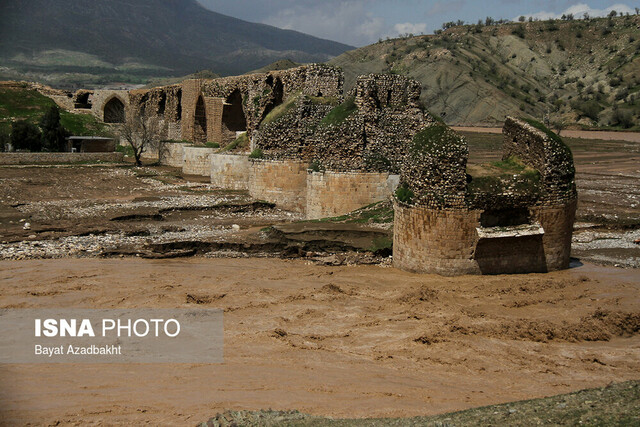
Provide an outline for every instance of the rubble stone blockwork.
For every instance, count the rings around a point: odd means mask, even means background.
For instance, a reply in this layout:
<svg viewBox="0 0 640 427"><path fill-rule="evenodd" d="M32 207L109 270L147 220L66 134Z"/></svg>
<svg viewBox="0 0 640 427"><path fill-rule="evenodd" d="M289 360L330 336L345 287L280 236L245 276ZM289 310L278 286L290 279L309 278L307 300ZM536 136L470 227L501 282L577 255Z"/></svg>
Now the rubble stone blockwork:
<svg viewBox="0 0 640 427"><path fill-rule="evenodd" d="M474 177L463 189L461 178L453 165L466 165L466 147L463 139L448 135L449 130L437 130L414 138L414 149L421 148L417 157L415 149L411 154L401 177L403 184L413 195L412 200L403 202L396 200L394 226L394 266L405 270L449 275L466 274L489 274L543 272L568 268L573 226L577 201L571 152L557 136L538 124L508 117L503 130L504 140L503 160L515 159L531 169L526 186L514 175L512 185L497 186L481 191L474 187Z"/></svg>
<svg viewBox="0 0 640 427"><path fill-rule="evenodd" d="M183 107L182 138L198 143L208 141L226 145L235 139L238 132L246 131L250 137L270 111L271 111L294 93L317 94L324 96L340 96L342 92L343 78L341 71L335 68L316 64L291 69L258 74L228 77L211 80L188 80L183 83ZM198 134L197 119L197 107L200 96L204 101L206 112L205 118L206 130L204 139Z"/></svg>

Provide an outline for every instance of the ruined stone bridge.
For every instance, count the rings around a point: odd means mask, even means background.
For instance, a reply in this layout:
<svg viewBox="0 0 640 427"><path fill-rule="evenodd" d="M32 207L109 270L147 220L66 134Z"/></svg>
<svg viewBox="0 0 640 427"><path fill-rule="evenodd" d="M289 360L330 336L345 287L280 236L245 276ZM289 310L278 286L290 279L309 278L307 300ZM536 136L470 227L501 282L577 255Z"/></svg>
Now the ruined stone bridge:
<svg viewBox="0 0 640 427"><path fill-rule="evenodd" d="M343 93L343 73L337 68L314 64L287 70L208 80L187 80L179 84L145 90L121 91L78 91L74 96L74 107L89 110L106 123L118 122L131 115L159 121L165 141L160 150L146 152L166 164L182 168L184 173L210 176L213 183L222 188L248 190L253 197L274 202L283 208L305 213L310 219L344 214L366 205L391 198L394 202L394 265L405 270L443 274L481 274L541 272L567 268L577 199L572 155L561 139L538 123L509 117L505 123L503 155L505 172L494 176L472 176L467 173L468 146L462 137L430 115L420 102L420 83L398 75L361 75L350 93ZM245 132L249 143L241 152L223 149ZM260 156L247 156L254 147Z"/></svg>

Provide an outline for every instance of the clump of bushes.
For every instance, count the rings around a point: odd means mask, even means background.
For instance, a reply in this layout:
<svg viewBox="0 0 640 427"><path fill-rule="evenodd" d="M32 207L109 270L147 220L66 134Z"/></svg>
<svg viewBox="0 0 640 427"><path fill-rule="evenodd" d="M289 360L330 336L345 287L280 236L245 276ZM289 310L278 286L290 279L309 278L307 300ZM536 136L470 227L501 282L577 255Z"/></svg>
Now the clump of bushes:
<svg viewBox="0 0 640 427"><path fill-rule="evenodd" d="M415 195L414 194L412 190L410 189L406 183L402 183L396 190L395 192L395 196L398 201L408 204L411 204Z"/></svg>
<svg viewBox="0 0 640 427"><path fill-rule="evenodd" d="M264 156L264 154L262 150L258 148L256 148L250 153L249 158L252 159L262 159Z"/></svg>

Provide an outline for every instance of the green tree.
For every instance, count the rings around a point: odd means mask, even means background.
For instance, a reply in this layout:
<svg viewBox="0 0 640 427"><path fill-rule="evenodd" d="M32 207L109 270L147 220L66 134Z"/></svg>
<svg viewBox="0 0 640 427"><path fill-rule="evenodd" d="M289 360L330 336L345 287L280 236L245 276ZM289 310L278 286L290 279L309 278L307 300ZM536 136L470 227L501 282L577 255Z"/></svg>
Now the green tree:
<svg viewBox="0 0 640 427"><path fill-rule="evenodd" d="M19 120L12 123L11 140L12 147L17 150L28 150L34 152L41 151L42 145L42 138L40 130L37 126L24 120Z"/></svg>
<svg viewBox="0 0 640 427"><path fill-rule="evenodd" d="M59 109L55 104L45 113L40 122L40 126L42 130L42 149L46 151L55 152L65 151L66 143L66 138L71 134L60 124L60 113Z"/></svg>
<svg viewBox="0 0 640 427"><path fill-rule="evenodd" d="M3 152L7 150L7 146L10 142L10 134L5 130L0 130L0 152Z"/></svg>

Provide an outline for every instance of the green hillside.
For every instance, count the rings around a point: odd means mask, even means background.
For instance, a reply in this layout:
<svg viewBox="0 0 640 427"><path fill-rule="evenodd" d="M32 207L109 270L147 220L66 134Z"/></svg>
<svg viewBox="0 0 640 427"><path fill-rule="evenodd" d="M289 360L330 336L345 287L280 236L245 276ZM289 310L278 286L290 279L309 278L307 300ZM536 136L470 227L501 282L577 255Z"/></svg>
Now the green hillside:
<svg viewBox="0 0 640 427"><path fill-rule="evenodd" d="M547 113L552 124L578 124L585 127L610 127L620 129L638 129L640 110L640 15L582 20L560 20L484 25L454 26L439 34L388 40L342 54L329 62L345 69L347 89L351 87L359 74L388 72L407 75L421 82L423 87L422 99L430 110L450 124L471 125L500 123L507 114L528 114L542 119Z"/></svg>
<svg viewBox="0 0 640 427"><path fill-rule="evenodd" d="M35 89L25 85L8 86L0 86L0 134L8 134L11 130L11 122L19 120L26 120L31 123L37 125L44 114L55 102L50 98L41 94ZM60 122L68 131L74 135L104 135L108 133L108 128L97 120L93 115L87 114L75 114L62 110L60 112L61 117Z"/></svg>
<svg viewBox="0 0 640 427"><path fill-rule="evenodd" d="M237 75L263 66L288 57L297 62L323 62L353 47L344 44L262 24L252 23L210 11L194 0L111 0L107 2L91 0L30 0L30 1L0 1L0 79L21 79L53 83L60 87L80 86L93 87L112 82L145 84L152 78L181 76L205 69L224 75Z"/></svg>

